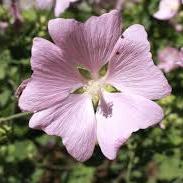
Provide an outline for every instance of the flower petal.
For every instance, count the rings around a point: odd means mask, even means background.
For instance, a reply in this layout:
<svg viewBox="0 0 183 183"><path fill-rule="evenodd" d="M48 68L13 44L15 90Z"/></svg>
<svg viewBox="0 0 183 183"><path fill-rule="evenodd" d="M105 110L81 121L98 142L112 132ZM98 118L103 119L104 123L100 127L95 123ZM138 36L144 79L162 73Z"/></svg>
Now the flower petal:
<svg viewBox="0 0 183 183"><path fill-rule="evenodd" d="M159 10L153 15L156 19L163 20L168 20L176 15L180 6L180 0L161 0L159 7Z"/></svg>
<svg viewBox="0 0 183 183"><path fill-rule="evenodd" d="M177 63L181 61L181 56L178 49L170 47L167 47L165 48L158 53L158 59L160 62L158 65L159 68L163 70L167 73L177 68L178 68L178 64Z"/></svg>
<svg viewBox="0 0 183 183"><path fill-rule="evenodd" d="M136 95L127 95L123 93L116 93L114 94L104 93L104 97L107 103L112 104L112 110L111 115L107 117L102 113L102 109L99 109L96 115L97 121L97 139L100 147L105 156L110 159L115 159L117 152L120 147L130 136L134 132L140 129L144 129L156 124L162 120L163 116L163 112L160 106L153 102L143 97Z"/></svg>
<svg viewBox="0 0 183 183"><path fill-rule="evenodd" d="M56 18L57 17L61 15L59 14L61 14L69 7L70 3L70 1L68 0L56 0L55 9L54 10Z"/></svg>
<svg viewBox="0 0 183 183"><path fill-rule="evenodd" d="M181 67L183 67L183 48L181 48L179 53L180 59L180 61L176 63Z"/></svg>
<svg viewBox="0 0 183 183"><path fill-rule="evenodd" d="M82 82L79 77L80 77L78 72L76 68L71 64L65 60L64 56L59 48L50 42L46 40L39 38L35 38L33 44L32 51L31 64L33 72L30 82L27 85L19 99L19 105L22 110L27 111L33 112L41 110L51 106L56 103L59 102L69 95L72 91L82 86Z"/></svg>
<svg viewBox="0 0 183 183"><path fill-rule="evenodd" d="M131 39L128 33L128 28L122 38L119 39L115 46L113 51L111 55L109 66L109 71L107 81L109 83L118 89L123 92L135 94L143 96L149 99L158 99L163 97L167 95L171 92L171 88L168 83L162 72L154 65L151 54L149 51L149 44L145 40L147 36L144 29L145 28L139 27L139 35L145 36L141 38L142 42L134 36L131 28L129 28L131 35ZM138 30L135 34L136 36L138 34ZM144 30L144 34L143 31Z"/></svg>
<svg viewBox="0 0 183 183"><path fill-rule="evenodd" d="M68 53L69 60L74 63L80 64L86 67L95 73L99 71L97 70L106 63L111 52L116 42L119 37L121 32L120 23L121 23L120 14L117 10L114 10L109 13L104 14L99 17L92 17L87 21L84 24L71 19L66 20L64 19L55 19L50 21L48 26L50 35L55 43L63 50Z"/></svg>
<svg viewBox="0 0 183 183"><path fill-rule="evenodd" d="M8 22L2 21L0 21L0 33L4 33L5 32L9 25L8 26Z"/></svg>
<svg viewBox="0 0 183 183"><path fill-rule="evenodd" d="M135 24L131 26L123 32L122 36L129 40L134 41L132 42L137 42L137 43L146 45L149 49L150 51L150 44L148 40L148 36L146 31L144 27L145 26L143 26L139 24Z"/></svg>
<svg viewBox="0 0 183 183"><path fill-rule="evenodd" d="M59 136L63 138L63 143L66 147L68 152L75 158L80 161L84 161L90 158L93 152L96 142L96 121L92 104L91 100L88 96L84 95L71 95L66 99L62 103L48 109L39 112L33 115L29 123L30 127L44 130L47 134Z"/></svg>

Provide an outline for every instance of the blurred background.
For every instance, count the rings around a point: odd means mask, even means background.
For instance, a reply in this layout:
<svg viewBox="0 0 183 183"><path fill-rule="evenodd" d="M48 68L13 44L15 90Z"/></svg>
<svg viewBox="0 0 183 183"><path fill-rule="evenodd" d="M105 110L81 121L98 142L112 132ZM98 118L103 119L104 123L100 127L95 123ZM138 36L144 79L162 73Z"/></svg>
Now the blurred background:
<svg viewBox="0 0 183 183"><path fill-rule="evenodd" d="M183 5L179 4L174 14L170 17L160 18L154 15L159 9L160 0L127 0L123 3L121 14L123 18L123 30L133 23L139 23L144 25L148 33L154 60L165 73L173 89L172 95L157 102L164 108L165 113L165 117L160 126L135 133L121 149L117 159L113 161L109 161L103 156L98 147L96 147L94 154L90 160L84 163L77 162L68 155L62 143L60 138L49 136L40 131L29 129L28 124L31 115L21 112L17 105L17 99L15 96L15 92L20 83L31 75L30 61L32 41L34 37L42 37L50 40L47 29L48 20L55 18L54 9L54 4L48 6L42 7L32 0L6 1L0 0L0 183L183 183L183 69L174 64L179 58L181 52L180 48L183 47ZM57 15L66 18L74 18L80 21L84 21L92 15L100 15L114 8L116 3L114 0L81 0L76 2L71 3L69 8Z"/></svg>

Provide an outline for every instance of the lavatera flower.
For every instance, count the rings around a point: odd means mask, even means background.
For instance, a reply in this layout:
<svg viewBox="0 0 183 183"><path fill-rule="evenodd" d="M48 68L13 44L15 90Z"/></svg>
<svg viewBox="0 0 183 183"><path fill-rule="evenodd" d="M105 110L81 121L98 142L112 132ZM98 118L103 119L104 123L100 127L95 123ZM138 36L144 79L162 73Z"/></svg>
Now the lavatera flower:
<svg viewBox="0 0 183 183"><path fill-rule="evenodd" d="M91 157L96 143L98 143L104 155L111 160L115 158L120 147L130 136L134 132L154 125L161 121L163 117L163 112L160 106L150 100L159 99L167 95L172 91L161 71L153 63L150 51L150 45L147 39L147 34L143 26L139 25L134 25L130 27L121 35L120 18L120 14L116 9L99 17L92 17L83 24L72 19L65 19L59 18L50 21L48 26L49 32L55 44L41 38L35 38L33 42L31 64L33 72L31 79L24 82L21 88L25 88L22 93L19 99L19 105L22 110L34 113L29 123L30 128L41 129L49 135L54 135L62 137L63 143L70 154L79 161L85 161Z"/></svg>
<svg viewBox="0 0 183 183"><path fill-rule="evenodd" d="M179 0L160 0L159 9L156 13L153 14L154 18L161 20L168 20L175 16L177 14L180 7L181 3L183 3L183 1Z"/></svg>
<svg viewBox="0 0 183 183"><path fill-rule="evenodd" d="M173 70L177 69L177 68L182 66L183 60L183 51L182 49L180 50L176 48L171 47L167 47L162 50L160 50L158 54L158 58L159 62L158 67L164 71L166 73L168 73L172 71Z"/></svg>

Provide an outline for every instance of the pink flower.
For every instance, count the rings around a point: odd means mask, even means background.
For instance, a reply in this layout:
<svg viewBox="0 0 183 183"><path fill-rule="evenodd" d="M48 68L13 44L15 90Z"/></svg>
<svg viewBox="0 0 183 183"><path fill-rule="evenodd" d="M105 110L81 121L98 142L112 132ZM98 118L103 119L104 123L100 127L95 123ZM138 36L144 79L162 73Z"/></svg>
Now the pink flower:
<svg viewBox="0 0 183 183"><path fill-rule="evenodd" d="M19 105L22 110L35 113L30 120L29 125L32 128L41 129L50 135L54 135L62 137L63 143L70 154L79 161L84 161L90 158L93 152L96 143L98 143L104 155L109 159L115 159L119 148L130 136L134 132L154 125L161 121L163 117L163 112L160 106L151 100L159 99L171 93L171 88L161 71L154 65L150 51L150 45L147 39L147 34L143 26L139 25L130 26L121 36L121 24L120 14L116 9L99 17L92 17L83 24L72 19L55 19L50 21L48 26L49 32L55 44L41 38L35 38L33 43L32 52L31 65L33 72L31 79L22 93L19 100Z"/></svg>
<svg viewBox="0 0 183 183"><path fill-rule="evenodd" d="M181 4L180 0L162 0L160 1L159 10L153 15L156 19L163 20L168 20L175 16L178 12L179 8Z"/></svg>
<svg viewBox="0 0 183 183"><path fill-rule="evenodd" d="M51 9L54 5L54 12L56 17L60 16L60 14L61 14L69 7L70 3L78 1L79 0L55 0L57 1L51 0L36 0L37 7L41 9Z"/></svg>
<svg viewBox="0 0 183 183"><path fill-rule="evenodd" d="M4 33L8 27L8 22L2 21L0 21L0 33Z"/></svg>
<svg viewBox="0 0 183 183"><path fill-rule="evenodd" d="M160 62L158 65L159 68L163 70L167 73L179 67L179 64L183 63L180 61L183 60L183 58L182 51L179 51L178 49L170 47L167 47L165 48L158 53L158 59Z"/></svg>
<svg viewBox="0 0 183 183"><path fill-rule="evenodd" d="M183 67L183 48L181 48L179 53L180 59L177 63L180 67Z"/></svg>

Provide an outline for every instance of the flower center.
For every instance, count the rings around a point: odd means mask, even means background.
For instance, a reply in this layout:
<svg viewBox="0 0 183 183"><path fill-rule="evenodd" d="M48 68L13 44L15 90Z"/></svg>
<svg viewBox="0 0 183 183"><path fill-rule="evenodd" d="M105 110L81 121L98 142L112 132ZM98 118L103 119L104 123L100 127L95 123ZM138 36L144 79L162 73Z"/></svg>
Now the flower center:
<svg viewBox="0 0 183 183"><path fill-rule="evenodd" d="M108 66L108 64L105 64L103 67L102 66L98 72L98 76L97 79L93 79L95 78L90 71L82 66L78 66L77 68L80 74L84 79L86 83L82 87L75 89L77 90L72 91L72 94L82 94L86 93L91 96L92 101L95 113L97 111L98 105L100 105L104 115L106 117L110 116L111 110L112 105L110 103L106 103L104 98L103 97L102 92L105 91L111 93L117 93L122 92L110 84L106 82L106 80L105 76L107 72ZM99 103L100 101L100 104Z"/></svg>
<svg viewBox="0 0 183 183"><path fill-rule="evenodd" d="M91 95L93 97L99 94L100 90L102 89L103 85L100 81L90 80L86 86L84 86L84 88L86 92L87 93Z"/></svg>

